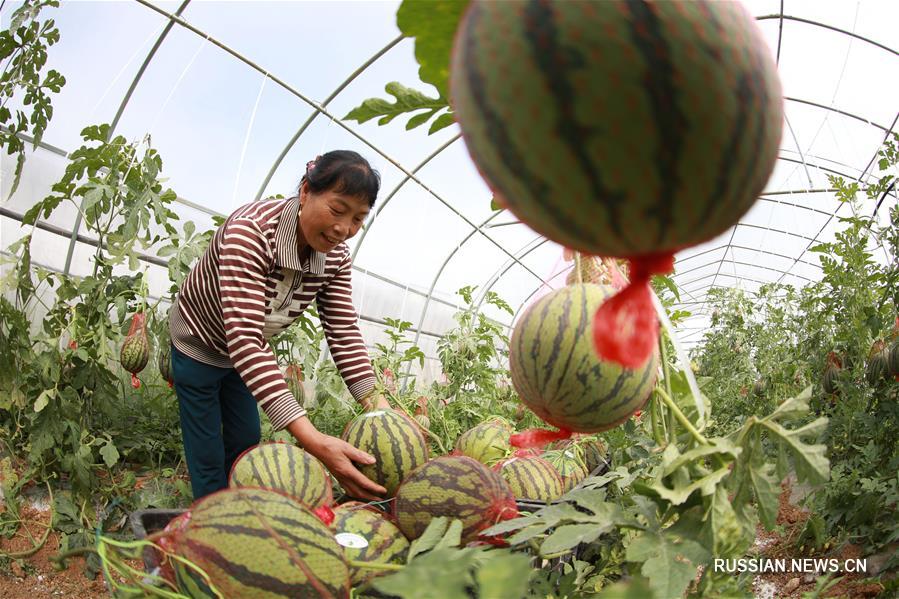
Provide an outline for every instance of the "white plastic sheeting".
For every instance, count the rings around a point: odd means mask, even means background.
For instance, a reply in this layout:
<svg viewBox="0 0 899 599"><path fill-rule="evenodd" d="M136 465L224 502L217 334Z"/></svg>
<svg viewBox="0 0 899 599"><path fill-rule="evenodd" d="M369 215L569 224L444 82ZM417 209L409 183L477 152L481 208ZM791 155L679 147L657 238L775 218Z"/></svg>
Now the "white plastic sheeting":
<svg viewBox="0 0 899 599"><path fill-rule="evenodd" d="M68 84L53 98L54 115L41 147L29 154L19 191L9 197L13 161L3 156L0 198L8 214L21 214L47 193L66 167L65 153L78 148L82 127L110 121L122 110L115 132L133 140L148 135L164 161L163 176L181 198L206 210L180 205L178 214L203 229L211 227L211 213L225 214L260 195L292 195L307 160L331 148L349 148L363 153L382 174L383 186L377 216L351 244L356 254L355 296L369 344L384 341L382 319L399 316L421 329L419 344L431 358L424 369L427 379L437 375L436 337L453 326L459 288L468 284L496 291L517 310L565 268L558 245L543 240L507 213L493 214L489 205L491 195L472 164L454 126L428 136L424 127L405 132L403 116L387 126L339 121L365 98L384 95L383 85L392 80L420 89L411 40L401 38L395 23L396 2L63 2L61 7L44 11L57 22L62 40L50 50L49 66L64 74ZM895 33L899 4L883 0L845 1L748 1L778 62L785 92L787 121L778 164L762 198L736 226L718 238L679 254L676 276L684 306L695 315L682 324L682 340L687 347L699 340L707 322L703 305L709 288L735 286L750 290L773 280L800 286L819 277L822 269L808 247L833 238L838 216L849 214L829 190L829 173L851 180L872 181L877 174L874 156L899 117L899 58ZM34 262L62 270L69 243L69 235L35 232ZM0 216L2 250L25 232L13 216ZM91 246L76 242L71 272L89 275ZM184 10L138 79L139 70L171 17L185 3ZM70 232L76 211L64 205L48 223ZM162 295L169 284L163 268L149 264L153 294ZM4 28L19 2L5 2L0 12ZM511 325L512 317L487 307L487 315ZM883 223L896 195L891 195L877 213ZM874 203L867 202L863 211L874 214ZM124 102L128 88L137 81L132 95Z"/></svg>

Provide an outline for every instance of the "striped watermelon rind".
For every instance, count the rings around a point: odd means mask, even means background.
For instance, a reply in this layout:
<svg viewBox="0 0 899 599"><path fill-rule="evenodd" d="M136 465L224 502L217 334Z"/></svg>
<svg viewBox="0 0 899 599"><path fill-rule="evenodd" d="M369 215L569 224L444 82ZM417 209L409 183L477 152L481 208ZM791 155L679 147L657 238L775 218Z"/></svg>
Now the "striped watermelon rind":
<svg viewBox="0 0 899 599"><path fill-rule="evenodd" d="M241 453L235 461L229 475L229 487L259 487L282 492L302 503L313 508L330 505L334 502L330 476L321 462L309 453L300 448L286 442L270 442L256 445Z"/></svg>
<svg viewBox="0 0 899 599"><path fill-rule="evenodd" d="M548 461L539 457L530 457L522 458L514 457L503 461L495 466L496 470L501 474L509 486L514 496L520 500L539 502L550 502L559 498L565 491L563 481L557 469Z"/></svg>
<svg viewBox="0 0 899 599"><path fill-rule="evenodd" d="M755 20L739 2L471 2L457 30L450 66L450 99L471 157L497 197L526 225L566 247L596 255L626 257L670 252L709 240L733 225L760 196L777 159L784 115L782 91L773 57Z"/></svg>
<svg viewBox="0 0 899 599"><path fill-rule="evenodd" d="M394 507L394 513L400 530L411 540L418 538L425 530L433 518L442 516L461 520L463 525L462 543L466 544L476 539L481 531L504 519L517 514L515 499L508 485L501 476L476 460L465 456L443 456L431 460L410 473L397 492Z"/></svg>
<svg viewBox="0 0 899 599"><path fill-rule="evenodd" d="M173 545L176 554L194 564L207 574L213 586L223 597L328 597L349 598L350 574L342 549L337 543L332 532L305 506L283 493L266 489L243 487L225 489L202 498L191 507L191 517L188 525L175 533ZM175 572L180 591L192 597L211 597L215 596L197 573L176 561Z"/></svg>
<svg viewBox="0 0 899 599"><path fill-rule="evenodd" d="M410 418L394 410L370 410L358 416L349 423L343 433L343 439L355 447L372 455L375 459L375 463L370 465L357 465L358 469L371 480L385 487L388 497L392 497L407 474L428 460L427 444L417 424Z"/></svg>
<svg viewBox="0 0 899 599"><path fill-rule="evenodd" d="M589 284L567 286L543 296L528 307L515 325L510 344L510 370L513 384L522 401L544 421L557 427L581 433L599 432L610 429L624 422L636 411L643 408L650 396L656 380L659 362L658 352L654 352L644 365L636 369L626 368L614 362L602 360L596 355L592 339L592 318L598 308L615 292L611 287Z"/></svg>
<svg viewBox="0 0 899 599"><path fill-rule="evenodd" d="M499 417L482 422L460 435L455 444L455 451L459 454L465 455L489 466L506 457L511 450L510 437L514 430L511 424Z"/></svg>
<svg viewBox="0 0 899 599"><path fill-rule="evenodd" d="M558 473L561 479L563 493L567 492L573 488L584 479L588 476L588 470L586 465L583 460L578 457L576 450L572 449L553 450L545 451L541 457L553 466Z"/></svg>
<svg viewBox="0 0 899 599"><path fill-rule="evenodd" d="M348 560L380 564L404 564L410 544L392 518L385 513L361 502L348 502L334 508L335 518L331 526L335 533L337 541L343 548ZM377 576L386 572L382 570L362 568L350 565L350 573L352 586L360 586ZM359 547L362 543L358 541L360 537L366 545ZM350 535L346 539L341 535Z"/></svg>

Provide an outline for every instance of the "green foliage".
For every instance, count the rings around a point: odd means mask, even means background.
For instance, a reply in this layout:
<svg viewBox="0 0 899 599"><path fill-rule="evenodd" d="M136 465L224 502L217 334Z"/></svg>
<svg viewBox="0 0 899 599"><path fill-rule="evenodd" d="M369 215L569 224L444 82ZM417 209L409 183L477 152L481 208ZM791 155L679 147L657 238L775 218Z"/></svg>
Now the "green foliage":
<svg viewBox="0 0 899 599"><path fill-rule="evenodd" d="M440 115L430 124L429 135L448 126L454 122L452 114L444 111L449 109L447 101L441 98L431 98L422 92L404 86L397 82L390 82L385 87L385 91L396 99L393 102L379 98L371 98L364 100L362 104L350 111L343 119L350 120L355 120L360 123L364 123L374 118L378 118L378 125L386 125L399 115L423 111L413 116L407 121L406 130L410 130L425 124L436 115Z"/></svg>
<svg viewBox="0 0 899 599"><path fill-rule="evenodd" d="M690 426L690 420L681 412L678 418L691 439L666 445L663 451L653 451L654 443L632 429L608 440L617 445L615 470L587 480L556 503L534 513L493 526L486 534L514 533L506 539L514 547L537 546L542 557L553 557L592 545L595 551L605 546L605 555L620 555L647 579L655 598L682 597L696 577L698 567L709 565L714 558L742 556L755 538L756 515L755 502L776 513L777 495L768 491L778 483L767 463L753 458L763 453L763 443L784 444L792 460L807 465L797 470L803 480L814 482L828 478L828 464L821 445L808 445L802 438L817 437L822 422L796 428L788 425L802 421L808 412L809 388L801 395L787 400L776 411L760 419L752 418L730 437L707 438ZM702 595L728 584L721 575L706 567L698 582L697 591ZM614 578L583 576L578 591L594 591ZM668 409L685 402L686 396L678 400L663 398Z"/></svg>
<svg viewBox="0 0 899 599"><path fill-rule="evenodd" d="M0 32L0 61L6 62L0 78L0 148L5 147L7 155L17 154L14 179L11 187L10 196L16 192L25 160L25 143L17 135L31 133L33 139L32 148L36 148L40 142L53 113L50 93L59 93L66 81L60 73L52 69L42 74L43 69L47 61L49 47L59 41L59 32L53 19L37 20L44 7L58 7L59 3L55 0L27 0L12 14L9 28ZM25 110L17 109L14 115L8 105L20 92L22 105L31 109L30 115Z"/></svg>
<svg viewBox="0 0 899 599"><path fill-rule="evenodd" d="M415 361L423 368L425 355L419 347L415 345L413 341L406 339L406 331L412 327L412 322L386 317L387 327L384 332L389 337L389 344L375 343L378 352L371 361L379 380L379 391L390 395L399 400L400 395L396 383L401 383L402 390L415 387L415 378L407 371ZM409 408L408 401L402 401L404 407ZM385 380L392 377L392 381Z"/></svg>
<svg viewBox="0 0 899 599"><path fill-rule="evenodd" d="M158 182L163 162L154 150L118 137L108 141L109 125L87 127L82 133L86 144L74 152L62 178L52 186L52 192L25 214L25 225L50 216L62 202L71 202L82 214L84 231L99 242L92 257L94 271L90 277L78 277L33 266L30 259L31 236L26 236L9 248L18 261L4 282L4 289L15 291L15 301L0 300L3 372L0 386L7 401L0 403L0 428L12 454L28 456L27 478L68 481L74 502L89 505L82 520L102 517L103 504L113 498L131 509L142 497L134 492L134 465L157 466L179 464L181 449L177 434L177 403L154 367L143 371L141 390L132 389L117 359L131 313L143 309L156 346L168 342L167 328L155 305L148 305L146 273L140 272L139 252L178 235L170 222L178 217L168 208L176 195ZM38 326L29 325L32 313L45 313ZM119 274L121 267L129 267L133 274Z"/></svg>
<svg viewBox="0 0 899 599"><path fill-rule="evenodd" d="M866 381L865 367L873 342L891 338L899 304L899 206L882 203L881 210L889 210L889 223L882 227L872 216L863 214L860 193L875 201L886 200L894 176L884 171L875 184L865 185L831 176L837 199L846 205L853 216L837 217L841 226L832 239L809 248L821 264L822 278L798 290L782 285L763 286L755 296L739 291L711 291L712 327L695 353L704 392L714 399L715 419L709 430L725 435L767 410L781 397L808 383L814 384L809 400L814 411L828 416L827 426L820 421L807 422L803 430L820 430L827 449L803 454L807 457L794 462L797 472L814 468L827 456L832 463L832 476L810 500L810 507L821 519L810 533L818 546L824 537L852 535L851 540L873 551L899 538L893 511L897 494L899 454L895 440L899 434L899 384L890 379ZM766 431L780 440L743 459L778 464L777 477L766 476L754 481L756 492L768 497L759 507L765 524L774 520L776 482L784 473L781 450L795 447L795 437L769 425ZM829 353L835 353L843 365L832 395L824 392L824 374ZM895 135L879 151L880 171L892 169L899 160ZM762 394L750 393L755 381L764 381Z"/></svg>
<svg viewBox="0 0 899 599"><path fill-rule="evenodd" d="M439 2L427 0L404 0L397 13L397 24L402 34L415 39L415 57L420 66L419 75L422 82L433 85L438 91L438 97L434 98L396 82L386 84L385 91L395 98L394 102L378 98L369 98L343 118L363 123L379 116L378 125L387 125L398 115L418 112L407 121L406 129L411 130L433 119L428 134L432 134L455 122L448 100L449 96L448 84L450 57L455 31L470 0L446 0Z"/></svg>
<svg viewBox="0 0 899 599"><path fill-rule="evenodd" d="M525 595L532 572L528 556L514 553L507 549L460 548L461 522L457 520L448 522L446 518L434 518L420 538L413 542L405 565L399 572L375 579L373 585L376 590L389 595L404 598L467 599L471 597L521 597Z"/></svg>

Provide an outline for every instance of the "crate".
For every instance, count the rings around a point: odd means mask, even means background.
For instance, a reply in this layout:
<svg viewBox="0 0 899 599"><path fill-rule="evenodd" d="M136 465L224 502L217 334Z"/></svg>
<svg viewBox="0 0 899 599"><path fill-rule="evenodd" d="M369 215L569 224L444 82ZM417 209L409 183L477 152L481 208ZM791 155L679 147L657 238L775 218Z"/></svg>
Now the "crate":
<svg viewBox="0 0 899 599"><path fill-rule="evenodd" d="M146 509L132 512L129 518L131 527L136 539L141 540L156 532L163 530L169 522L186 511L182 509ZM159 555L151 546L143 549L143 558L145 569L148 573L158 574L159 566Z"/></svg>

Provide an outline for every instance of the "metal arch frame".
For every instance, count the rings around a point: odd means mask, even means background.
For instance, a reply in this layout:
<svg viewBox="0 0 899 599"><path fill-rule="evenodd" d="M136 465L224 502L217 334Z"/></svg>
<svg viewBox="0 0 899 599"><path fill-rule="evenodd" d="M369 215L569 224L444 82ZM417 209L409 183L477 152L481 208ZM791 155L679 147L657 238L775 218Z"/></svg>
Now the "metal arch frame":
<svg viewBox="0 0 899 599"><path fill-rule="evenodd" d="M704 254L729 247L755 252L760 252L768 255L772 255L787 259L792 259L792 257L787 255L762 249L745 246L741 245L731 244L731 246L723 245L689 256L677 262L681 263ZM822 269L821 265L806 261L801 261L805 264L820 269ZM675 272L673 276L678 276L690 271L683 271L681 272ZM707 266L715 262L711 261L703 266Z"/></svg>
<svg viewBox="0 0 899 599"><path fill-rule="evenodd" d="M802 155L801 150L799 150L802 160L798 161L794 159L779 155L777 160L783 160L788 162L792 162L803 165L807 169L809 165L819 170L831 173L845 177L851 177L851 175L814 163L806 161ZM799 257L795 258L793 263L783 274L778 280L778 282L781 280L806 252L811 245L817 238L830 222L841 206L837 206L835 212L831 214L829 213L826 221L814 238L803 237L810 242L800 254ZM788 232L780 231L767 227L761 227L757 225L753 225L738 222L733 228L725 250L725 256L732 243L736 231L736 227L740 225L755 228L761 228L761 229L784 233L790 235L799 236ZM867 171L873 162L873 157L871 161L864 171L855 179L860 182L866 175ZM716 274L720 274L720 266L725 261L723 256ZM887 137L890 135L888 131ZM899 118L899 113L896 117ZM715 281L713 279L713 286Z"/></svg>
<svg viewBox="0 0 899 599"><path fill-rule="evenodd" d="M876 159L878 152L882 146L889 138L899 119L899 112L897 112L892 124L886 133L883 141L878 146L868 164L858 177L856 178L856 182L860 182L866 175ZM829 217L821 227L815 236L795 259L790 268L796 264L797 262L808 250L834 218L842 205L841 203L836 209L833 214ZM780 282L789 270L776 281ZM876 215L877 210L874 211Z"/></svg>
<svg viewBox="0 0 899 599"><path fill-rule="evenodd" d="M321 113L316 110L305 121L287 143L272 165L259 188L255 197L256 202L260 199L269 183L286 156L296 143L300 137ZM406 36L400 35L390 42L361 65L352 73L322 102L321 106L325 107L364 71L402 41Z"/></svg>
<svg viewBox="0 0 899 599"><path fill-rule="evenodd" d="M783 270L771 267L740 261L731 260L732 263L771 271L783 274ZM713 265L716 261L711 261L682 272L676 272L672 275L672 278L676 276L682 276L700 269ZM801 275L792 275L807 281L812 282L812 279ZM732 248L735 246L729 246Z"/></svg>
<svg viewBox="0 0 899 599"><path fill-rule="evenodd" d="M369 223L363 230L359 240L354 249L351 258L355 260L361 246L370 230L376 221L378 215L383 211L393 198L412 177L406 175L391 191L382 202L380 202L375 212L373 217L369 219ZM413 168L411 172L416 173L427 165L447 148L461 138L461 134L457 134L448 140L434 151L420 163ZM474 230L480 230L480 226Z"/></svg>
<svg viewBox="0 0 899 599"><path fill-rule="evenodd" d="M267 71L249 59L220 41L180 18L153 4L148 0L135 0L135 1L175 22L194 34L201 36L206 40L253 69L267 77L275 84L304 102L325 116L330 118L340 127L398 169L467 224L487 239L505 254L512 257L511 253L502 245L458 211L447 201L397 161L362 135L344 123L341 119L337 118L318 103L311 99L283 80ZM541 277L526 266L521 265L536 278L542 281Z"/></svg>
<svg viewBox="0 0 899 599"><path fill-rule="evenodd" d="M735 264L757 268L782 274L786 274L780 269L739 261L731 261ZM706 278L716 276L712 274L708 274L700 278L685 282L680 286L685 287ZM752 280L751 278L739 276L735 274L730 274L722 273L717 276L725 276L739 280ZM813 282L812 279L804 276L790 273L793 276L808 282ZM702 266L708 266L715 263L711 262Z"/></svg>
<svg viewBox="0 0 899 599"><path fill-rule="evenodd" d="M787 20L804 23L837 32L855 38L898 56L899 52L887 46L853 32L813 20L803 18L790 15L785 15L782 10L780 14L757 16L755 20L760 21L774 19L779 19L780 21Z"/></svg>
<svg viewBox="0 0 899 599"><path fill-rule="evenodd" d="M112 121L107 137L107 142L111 139L120 119L138 84L154 56L173 27L174 22L170 20L164 27L153 46L149 51L131 84L126 92ZM68 276L83 217L82 211L78 209L73 226L62 275ZM180 15L187 7L191 0L184 0L174 14Z"/></svg>
<svg viewBox="0 0 899 599"><path fill-rule="evenodd" d="M815 193L830 192L835 191L831 188L825 188L821 189L793 190L785 190L763 193L759 198L760 201L764 201L815 212L829 217L833 216L829 212L789 202L780 202L770 199L764 196L781 195L793 195L801 193ZM738 247L741 249L750 249L753 251L762 251L755 248L747 248L744 246L735 246L732 242L737 226L743 226L751 228L758 228L792 236L796 236L808 240L812 238L802 236L786 231L745 223L738 222L734 227L728 243L719 247L692 255L684 258L681 262L709 252L724 248L726 254L729 247ZM838 175L846 177L852 177L851 175L819 164L815 162L805 161L806 164L818 170L829 172ZM783 160L789 162L800 162L795 159L783 156L778 156L778 160ZM806 261L801 261L807 264L820 268L820 266ZM500 224L507 225L515 224L512 222ZM533 293L524 300L526 303ZM723 263L726 258L722 258L720 262ZM794 259L791 257L783 256L789 259ZM785 273L788 271L780 271Z"/></svg>

